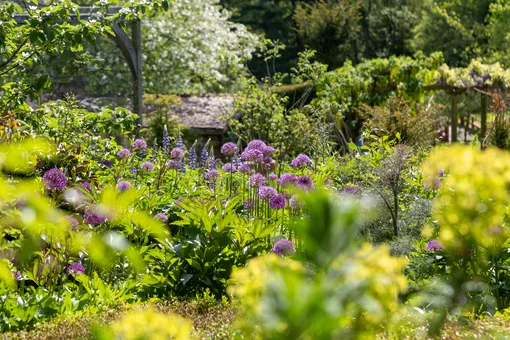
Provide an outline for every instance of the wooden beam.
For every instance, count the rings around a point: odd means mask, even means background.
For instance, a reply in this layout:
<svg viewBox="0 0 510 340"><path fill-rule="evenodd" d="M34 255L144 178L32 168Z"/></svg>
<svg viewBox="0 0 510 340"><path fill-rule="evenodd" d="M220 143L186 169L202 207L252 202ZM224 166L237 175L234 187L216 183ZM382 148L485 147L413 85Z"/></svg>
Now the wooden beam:
<svg viewBox="0 0 510 340"><path fill-rule="evenodd" d="M451 142L457 142L457 125L458 121L457 108L457 95L456 93L452 93L451 114Z"/></svg>
<svg viewBox="0 0 510 340"><path fill-rule="evenodd" d="M480 137L480 141L482 145L482 149L483 147L484 139L485 139L487 131L487 121L488 97L485 93L481 93L481 120Z"/></svg>
<svg viewBox="0 0 510 340"><path fill-rule="evenodd" d="M132 22L132 41L136 55L136 76L133 80L133 88L134 92L133 97L133 110L139 117L137 122L141 128L143 125L143 85L142 62L142 41L141 20L136 21Z"/></svg>

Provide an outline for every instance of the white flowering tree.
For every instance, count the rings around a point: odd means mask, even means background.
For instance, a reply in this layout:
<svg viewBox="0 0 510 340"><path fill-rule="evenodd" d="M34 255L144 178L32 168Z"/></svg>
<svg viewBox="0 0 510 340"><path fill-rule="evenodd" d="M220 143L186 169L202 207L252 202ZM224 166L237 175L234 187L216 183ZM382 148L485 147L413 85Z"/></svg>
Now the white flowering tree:
<svg viewBox="0 0 510 340"><path fill-rule="evenodd" d="M246 61L250 59L259 39L247 30L245 26L229 21L230 14L218 5L218 0L176 0L170 2L168 11L143 19L143 56L144 90L150 93L193 93L228 90L245 70ZM95 51L101 62L97 64L102 72L93 72L89 78L91 87L100 92L107 92L112 86L112 81L119 85L113 88L114 91L128 93L130 81L128 69L119 53L111 43L104 41Z"/></svg>

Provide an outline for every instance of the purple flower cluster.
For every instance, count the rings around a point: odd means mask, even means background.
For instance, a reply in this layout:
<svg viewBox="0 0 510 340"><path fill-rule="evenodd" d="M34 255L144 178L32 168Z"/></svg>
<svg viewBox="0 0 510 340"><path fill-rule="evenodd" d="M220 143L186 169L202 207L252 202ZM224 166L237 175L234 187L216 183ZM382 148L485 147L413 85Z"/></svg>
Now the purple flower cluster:
<svg viewBox="0 0 510 340"><path fill-rule="evenodd" d="M312 178L309 176L301 176L297 178L296 182L295 182L298 187L305 190L313 190L314 188L314 184Z"/></svg>
<svg viewBox="0 0 510 340"><path fill-rule="evenodd" d="M281 194L278 194L270 198L269 203L270 208L275 209L284 209L286 206L286 201L285 197Z"/></svg>
<svg viewBox="0 0 510 340"><path fill-rule="evenodd" d="M200 158L200 162L199 165L201 169L204 169L208 159L209 159L209 153L207 150L207 146L208 145L204 146L201 152Z"/></svg>
<svg viewBox="0 0 510 340"><path fill-rule="evenodd" d="M261 200L266 201L270 199L274 196L278 194L276 189L272 188L274 187L266 186L260 186L258 191L259 197Z"/></svg>
<svg viewBox="0 0 510 340"><path fill-rule="evenodd" d="M124 149L119 150L118 154L117 152L117 157L120 159L125 159L131 157L131 153L130 150L124 148Z"/></svg>
<svg viewBox="0 0 510 340"><path fill-rule="evenodd" d="M73 275L81 275L85 273L85 269L83 265L79 263L74 263L67 267L67 270L68 274Z"/></svg>
<svg viewBox="0 0 510 340"><path fill-rule="evenodd" d="M440 252L444 250L444 246L440 241L433 239L429 241L426 246L426 250L429 252Z"/></svg>
<svg viewBox="0 0 510 340"><path fill-rule="evenodd" d="M229 142L230 143L225 143L221 148L221 153L225 156L230 156L234 155L237 151L238 149L236 145L236 144Z"/></svg>
<svg viewBox="0 0 510 340"><path fill-rule="evenodd" d="M215 181L220 175L218 171L216 170L212 169L210 170L206 170L206 172L204 174L204 179L209 182Z"/></svg>
<svg viewBox="0 0 510 340"><path fill-rule="evenodd" d="M147 161L147 162L142 163L140 167L141 169L142 170L146 172L150 172L154 170L155 168L154 164L150 162Z"/></svg>
<svg viewBox="0 0 510 340"><path fill-rule="evenodd" d="M262 160L264 156L262 152L260 150L254 149L247 149L242 152L241 157L244 161L258 161Z"/></svg>
<svg viewBox="0 0 510 340"><path fill-rule="evenodd" d="M154 218L161 220L161 222L166 223L168 220L168 218L166 214L162 213L159 213L155 215Z"/></svg>
<svg viewBox="0 0 510 340"><path fill-rule="evenodd" d="M167 153L169 152L171 147L171 143L169 135L167 128L167 127L165 124L162 136L162 146L163 150Z"/></svg>
<svg viewBox="0 0 510 340"><path fill-rule="evenodd" d="M131 184L131 183L126 181L122 181L117 184L116 189L120 192L124 192L130 189L132 185Z"/></svg>
<svg viewBox="0 0 510 340"><path fill-rule="evenodd" d="M293 242L288 240L283 239L276 242L273 247L273 253L274 253L283 257L285 256L289 256L294 255L296 251Z"/></svg>
<svg viewBox="0 0 510 340"><path fill-rule="evenodd" d="M91 185L89 182L83 182L78 184L87 191L92 194L92 190Z"/></svg>
<svg viewBox="0 0 510 340"><path fill-rule="evenodd" d="M343 192L348 195L361 195L362 192L360 188L356 186L351 185L347 185L344 189L344 191Z"/></svg>
<svg viewBox="0 0 510 340"><path fill-rule="evenodd" d="M84 215L84 221L89 224L94 225L98 225L106 222L107 219L106 216L101 215L96 213L87 211Z"/></svg>
<svg viewBox="0 0 510 340"><path fill-rule="evenodd" d="M249 180L249 186L252 187L259 187L263 185L265 185L266 181L265 177L262 174L256 173L252 175Z"/></svg>
<svg viewBox="0 0 510 340"><path fill-rule="evenodd" d="M282 187L286 187L292 184L296 184L295 183L297 180L297 178L291 174L285 173L281 175L277 182L278 185Z"/></svg>
<svg viewBox="0 0 510 340"><path fill-rule="evenodd" d="M145 153L147 148L147 143L142 139L137 139L134 141L133 142L132 146L133 150L134 150L141 153Z"/></svg>
<svg viewBox="0 0 510 340"><path fill-rule="evenodd" d="M176 147L177 148L172 149L171 152L171 157L173 158L180 159L184 158L185 154L184 150Z"/></svg>
<svg viewBox="0 0 510 340"><path fill-rule="evenodd" d="M166 161L166 166L170 169L180 169L181 164L181 160L179 159L174 159L167 162Z"/></svg>
<svg viewBox="0 0 510 340"><path fill-rule="evenodd" d="M268 178L270 181L274 181L278 179L278 176L276 174L272 173L270 174L269 174Z"/></svg>
<svg viewBox="0 0 510 340"><path fill-rule="evenodd" d="M231 173L235 173L237 169L236 168L232 163L228 163L224 165L223 165L222 169L224 172Z"/></svg>
<svg viewBox="0 0 510 340"><path fill-rule="evenodd" d="M291 166L294 168L300 168L304 167L310 163L311 162L310 158L307 155L303 154L299 154L293 161L292 159Z"/></svg>
<svg viewBox="0 0 510 340"><path fill-rule="evenodd" d="M66 218L69 224L69 229L72 231L77 231L79 226L79 224L78 220L73 217L70 216L66 216Z"/></svg>
<svg viewBox="0 0 510 340"><path fill-rule="evenodd" d="M238 166L238 170L242 173L246 173L250 172L251 168L250 168L249 164L243 163L242 164Z"/></svg>
<svg viewBox="0 0 510 340"><path fill-rule="evenodd" d="M188 154L189 164L188 163L189 168L193 170L196 169L197 165L197 155L195 145L193 145L190 149Z"/></svg>
<svg viewBox="0 0 510 340"><path fill-rule="evenodd" d="M65 173L60 170L56 168L54 168L49 170L44 174L42 178L45 188L49 190L62 190L66 188L67 183L67 179Z"/></svg>

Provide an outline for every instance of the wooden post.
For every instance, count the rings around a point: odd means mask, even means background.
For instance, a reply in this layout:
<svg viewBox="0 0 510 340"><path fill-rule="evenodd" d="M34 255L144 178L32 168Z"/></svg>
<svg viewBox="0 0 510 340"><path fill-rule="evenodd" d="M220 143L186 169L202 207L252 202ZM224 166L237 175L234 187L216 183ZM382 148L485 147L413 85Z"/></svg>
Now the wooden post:
<svg viewBox="0 0 510 340"><path fill-rule="evenodd" d="M480 141L482 145L482 149L483 147L483 143L486 136L487 130L487 112L488 100L487 96L483 93L481 93L481 120L480 137Z"/></svg>
<svg viewBox="0 0 510 340"><path fill-rule="evenodd" d="M143 121L143 85L142 62L142 44L141 21L137 20L132 23L132 41L136 56L136 62L135 60L136 70L136 75L133 80L133 110L139 117L137 121L141 128Z"/></svg>
<svg viewBox="0 0 510 340"><path fill-rule="evenodd" d="M451 142L457 142L457 123L458 118L457 113L457 96L454 92L452 95L451 117Z"/></svg>

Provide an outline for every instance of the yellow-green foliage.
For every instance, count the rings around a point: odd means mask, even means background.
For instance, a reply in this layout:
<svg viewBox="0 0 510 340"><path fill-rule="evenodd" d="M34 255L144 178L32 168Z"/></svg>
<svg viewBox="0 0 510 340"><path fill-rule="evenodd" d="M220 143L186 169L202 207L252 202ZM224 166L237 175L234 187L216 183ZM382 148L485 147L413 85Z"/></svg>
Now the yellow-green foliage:
<svg viewBox="0 0 510 340"><path fill-rule="evenodd" d="M443 183L443 187L434 203L434 217L440 226L439 238L447 250L458 253L466 253L476 245L489 248L507 239L509 234L507 228L503 226L505 215L510 202L510 195L508 190L510 183L510 156L508 152L495 149L490 149L483 152L474 148L465 146L456 146L448 148L442 148L434 151L424 167L424 173L427 178L434 179L438 171L446 170L448 174Z"/></svg>
<svg viewBox="0 0 510 340"><path fill-rule="evenodd" d="M165 339L186 340L191 339L192 321L175 314L165 314L159 313L151 309L140 311L136 311L126 314L122 318L111 325L111 330L116 338L128 340L139 340L143 339L152 340L161 340Z"/></svg>

